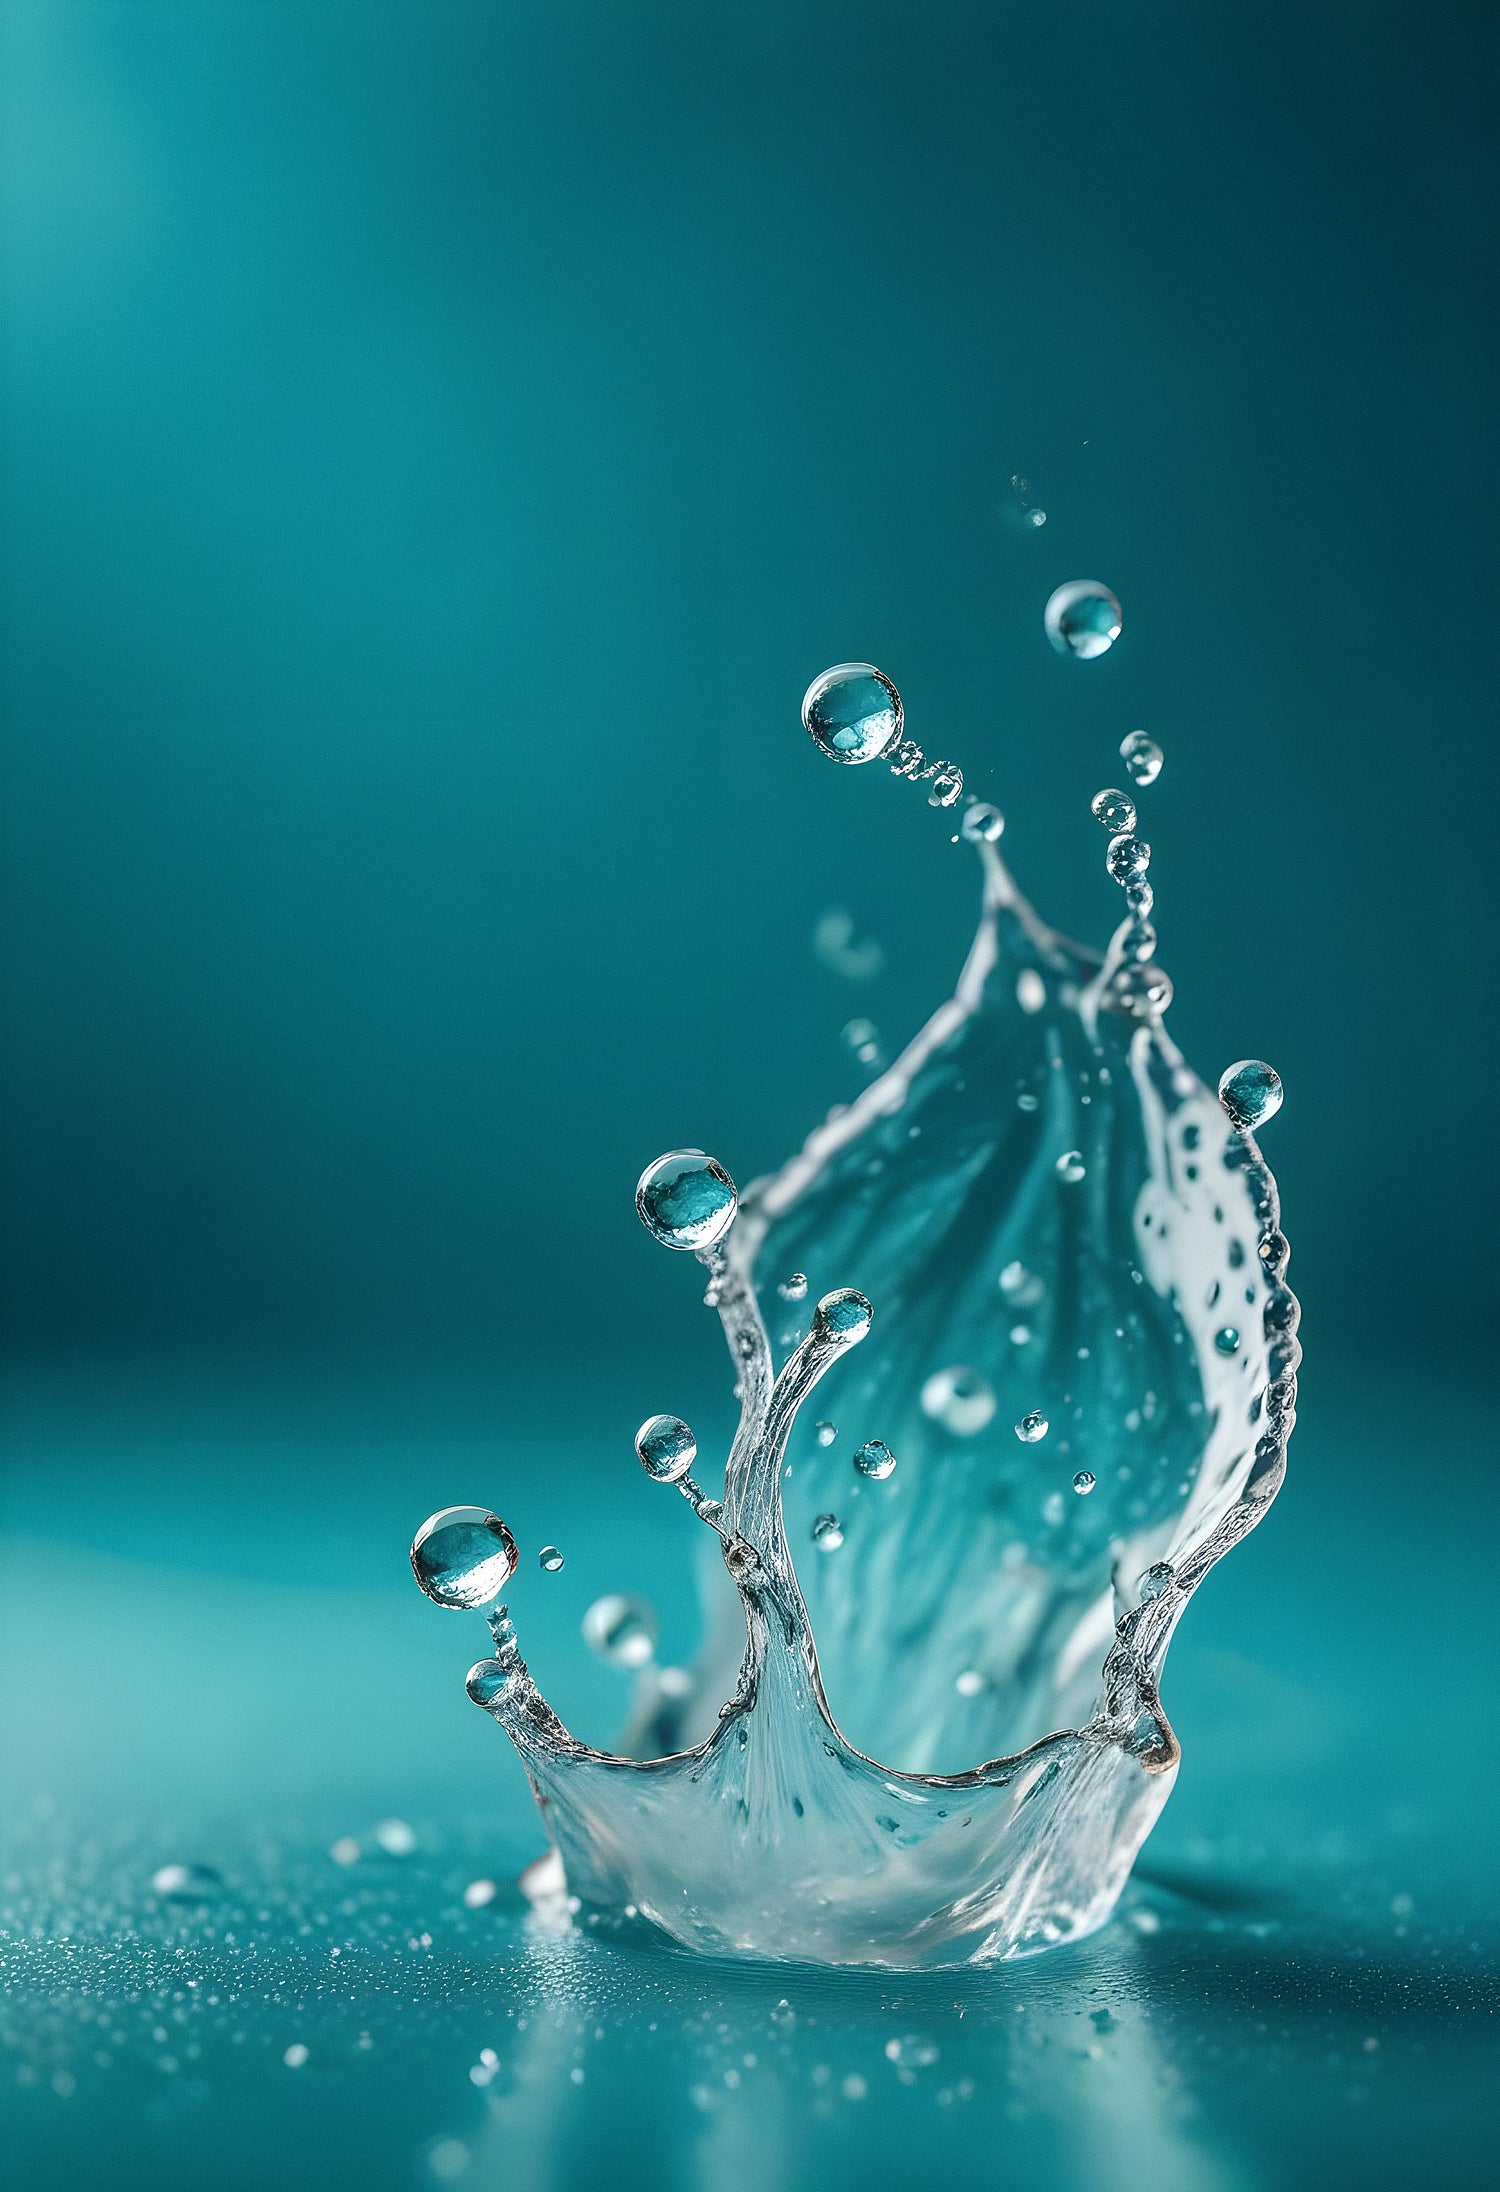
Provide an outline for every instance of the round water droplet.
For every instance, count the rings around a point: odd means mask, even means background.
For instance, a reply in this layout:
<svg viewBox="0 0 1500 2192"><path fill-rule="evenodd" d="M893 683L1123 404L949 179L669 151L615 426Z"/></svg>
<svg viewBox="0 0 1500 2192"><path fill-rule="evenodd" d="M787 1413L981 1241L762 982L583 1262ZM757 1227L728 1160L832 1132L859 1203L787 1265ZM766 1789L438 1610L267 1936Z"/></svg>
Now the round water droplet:
<svg viewBox="0 0 1500 2192"><path fill-rule="evenodd" d="M1137 729L1127 734L1119 749L1128 772L1137 786L1145 787L1151 785L1160 774L1164 759L1162 748L1142 730Z"/></svg>
<svg viewBox="0 0 1500 2192"><path fill-rule="evenodd" d="M152 1893L163 1900L186 1902L205 1901L217 1894L223 1883L220 1873L202 1863L165 1863L153 1873L150 1884Z"/></svg>
<svg viewBox="0 0 1500 2192"><path fill-rule="evenodd" d="M1216 1349L1222 1356L1231 1357L1238 1353L1241 1345L1240 1333L1235 1327L1227 1325L1215 1333L1214 1344Z"/></svg>
<svg viewBox="0 0 1500 2192"><path fill-rule="evenodd" d="M811 1531L812 1542L820 1552L831 1553L840 1548L844 1541L843 1532L836 1516L831 1513L822 1513L815 1518Z"/></svg>
<svg viewBox="0 0 1500 2192"><path fill-rule="evenodd" d="M416 1833L407 1821L398 1817L386 1817L377 1822L372 1830L375 1841L385 1854L397 1858L404 1858L413 1854L418 1847Z"/></svg>
<svg viewBox="0 0 1500 2192"><path fill-rule="evenodd" d="M1004 816L998 808L987 802L977 801L966 811L961 825L963 836L971 842L997 842L1004 832Z"/></svg>
<svg viewBox="0 0 1500 2192"><path fill-rule="evenodd" d="M1094 1490L1096 1485L1096 1479L1093 1473L1087 1470L1080 1470L1073 1476L1073 1488L1076 1493L1082 1496L1086 1496Z"/></svg>
<svg viewBox="0 0 1500 2192"><path fill-rule="evenodd" d="M894 685L878 668L867 663L842 663L823 672L809 687L802 703L802 722L823 753L836 762L857 766L880 758L901 738L904 708Z"/></svg>
<svg viewBox="0 0 1500 2192"><path fill-rule="evenodd" d="M864 1476L878 1480L884 1480L892 1474L896 1466L896 1458L883 1441L872 1439L864 1443L856 1452L853 1458L855 1469Z"/></svg>
<svg viewBox="0 0 1500 2192"><path fill-rule="evenodd" d="M691 1429L682 1419L670 1414L657 1414L643 1423L635 1436L635 1449L643 1467L654 1480L675 1483L688 1474L697 1456L696 1438Z"/></svg>
<svg viewBox="0 0 1500 2192"><path fill-rule="evenodd" d="M1270 1065L1260 1060L1242 1060L1228 1067L1219 1081L1219 1099L1232 1122L1237 1128L1252 1130L1265 1122L1281 1108L1284 1092L1280 1076Z"/></svg>
<svg viewBox="0 0 1500 2192"><path fill-rule="evenodd" d="M555 1573L561 1570L564 1564L564 1555L555 1545L546 1545L539 1551L539 1563L544 1572Z"/></svg>
<svg viewBox="0 0 1500 2192"><path fill-rule="evenodd" d="M434 1514L420 1527L409 1550L412 1569L419 1586L434 1603L452 1610L472 1610L495 1601L515 1570L518 1558L516 1544L504 1521L487 1509L475 1506L454 1506Z"/></svg>
<svg viewBox="0 0 1500 2192"><path fill-rule="evenodd" d="M778 1292L782 1298L790 1302L797 1302L805 1299L808 1289L808 1282L805 1274L796 1271L778 1286Z"/></svg>
<svg viewBox="0 0 1500 2192"><path fill-rule="evenodd" d="M517 1678L513 1670L492 1657L475 1663L469 1670L465 1683L467 1693L473 1702L487 1708L502 1702L512 1688Z"/></svg>
<svg viewBox="0 0 1500 2192"><path fill-rule="evenodd" d="M1053 592L1044 610L1044 625L1051 644L1060 653L1087 661L1106 653L1118 637L1123 623L1119 601L1101 581L1081 580L1066 583Z"/></svg>
<svg viewBox="0 0 1500 2192"><path fill-rule="evenodd" d="M1091 811L1099 822L1113 834L1134 832L1137 822L1137 810L1129 795L1118 789L1106 788L1096 793L1091 802Z"/></svg>
<svg viewBox="0 0 1500 2192"><path fill-rule="evenodd" d="M987 1686L985 1678L979 1671L972 1669L964 1669L955 1679L955 1688L959 1695L969 1698L979 1695Z"/></svg>
<svg viewBox="0 0 1500 2192"><path fill-rule="evenodd" d="M722 1166L699 1150L676 1150L659 1158L643 1172L636 1188L636 1208L643 1223L659 1243L674 1250L697 1251L713 1245L725 1235L737 1212L737 1194L733 1181Z"/></svg>
<svg viewBox="0 0 1500 2192"><path fill-rule="evenodd" d="M599 1598L588 1609L581 1624L584 1641L595 1655L614 1667L636 1671L653 1660L660 1633L659 1619L653 1607L645 1600L631 1595L611 1593Z"/></svg>
<svg viewBox="0 0 1500 2192"><path fill-rule="evenodd" d="M722 1501L709 1497L703 1497L694 1503L694 1511L704 1522L716 1528L722 1521L723 1513Z"/></svg>
<svg viewBox="0 0 1500 2192"><path fill-rule="evenodd" d="M935 1373L924 1382L920 1392L920 1405L926 1414L956 1436L969 1437L984 1429L993 1418L997 1407L994 1392L982 1375L963 1365L953 1365Z"/></svg>
<svg viewBox="0 0 1500 2192"><path fill-rule="evenodd" d="M827 1448L835 1443L837 1436L837 1428L833 1423L826 1421L818 1421L815 1426L815 1436L817 1445L821 1448Z"/></svg>
<svg viewBox="0 0 1500 2192"><path fill-rule="evenodd" d="M1033 1015L1043 1009L1047 1000L1046 986L1043 978L1036 968L1026 967L1018 974L1016 984L1016 997L1021 1010L1029 1015Z"/></svg>
<svg viewBox="0 0 1500 2192"><path fill-rule="evenodd" d="M1048 1420L1040 1410L1032 1410L1026 1414L1014 1425L1015 1435L1022 1443L1033 1444L1045 1438L1050 1428Z"/></svg>
<svg viewBox="0 0 1500 2192"><path fill-rule="evenodd" d="M999 1276L999 1289L1013 1307L1021 1308L1030 1307L1041 1301L1045 1291L1044 1281L1018 1261L1013 1261L1003 1268Z"/></svg>
<svg viewBox="0 0 1500 2192"><path fill-rule="evenodd" d="M873 1310L868 1300L855 1289L838 1289L819 1300L814 1317L814 1329L822 1336L850 1344L862 1339L870 1329L873 1318Z"/></svg>
<svg viewBox="0 0 1500 2192"><path fill-rule="evenodd" d="M1144 1019L1160 1017L1170 1006L1174 992L1170 977L1154 962L1124 964L1117 968L1109 983L1109 1000L1115 1008L1133 1017Z"/></svg>
<svg viewBox="0 0 1500 2192"><path fill-rule="evenodd" d="M1108 871L1115 880L1123 884L1137 881L1144 877L1149 867L1151 856L1151 846L1132 833L1125 832L1112 839L1106 851L1106 864Z"/></svg>
<svg viewBox="0 0 1500 2192"><path fill-rule="evenodd" d="M1080 1151L1070 1150L1060 1155L1055 1162L1054 1169L1059 1178L1070 1184L1076 1184L1084 1179L1086 1172L1086 1163Z"/></svg>

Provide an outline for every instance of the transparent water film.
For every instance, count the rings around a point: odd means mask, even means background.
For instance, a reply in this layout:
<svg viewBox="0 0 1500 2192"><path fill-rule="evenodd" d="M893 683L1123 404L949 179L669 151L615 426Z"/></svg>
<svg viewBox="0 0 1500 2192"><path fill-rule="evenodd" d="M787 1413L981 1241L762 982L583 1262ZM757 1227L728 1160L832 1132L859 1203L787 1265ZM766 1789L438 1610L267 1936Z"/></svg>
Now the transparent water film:
<svg viewBox="0 0 1500 2192"><path fill-rule="evenodd" d="M919 1969L1026 1956L1087 1934L1105 1920L1171 1788L1180 1753L1159 1690L1175 1625L1208 1569L1259 1521L1282 1480L1300 1354L1276 1189L1249 1124L1270 1111L1236 1066L1221 1096L1190 1071L1161 1024L1171 982L1155 962L1149 846L1111 813L1106 868L1123 893L1123 917L1102 957L1047 929L1017 892L991 838L972 835L984 882L980 923L955 989L901 1054L776 1173L736 1196L727 1171L700 1152L675 1152L642 1175L640 1214L656 1240L696 1253L726 1345L740 1412L717 1497L693 1482L698 1448L680 1418L652 1417L635 1441L645 1471L690 1504L709 1580L704 1643L691 1669L657 1667L651 1623L620 1598L589 1610L594 1649L638 1655L631 1725L616 1752L595 1750L568 1732L531 1679L508 1616L491 1616L494 1653L471 1668L467 1688L520 1751L568 1892L602 1922L649 1923L677 1942L712 1954ZM785 1293L789 1275L806 1280L811 1310ZM832 1409L807 1405L826 1379Z"/></svg>

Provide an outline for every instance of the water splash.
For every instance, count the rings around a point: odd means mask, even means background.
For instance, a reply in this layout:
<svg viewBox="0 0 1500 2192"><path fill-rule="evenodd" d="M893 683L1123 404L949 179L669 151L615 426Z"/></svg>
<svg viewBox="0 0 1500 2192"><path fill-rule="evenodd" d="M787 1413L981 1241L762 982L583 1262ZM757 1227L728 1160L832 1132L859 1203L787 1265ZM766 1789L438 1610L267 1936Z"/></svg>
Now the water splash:
<svg viewBox="0 0 1500 2192"><path fill-rule="evenodd" d="M1188 1068L1160 1023L1172 986L1154 962L1149 847L1130 830L1113 835L1106 861L1127 905L1104 957L1065 941L1036 918L984 833L972 838L984 876L981 922L955 990L904 1052L776 1174L738 1196L726 1171L700 1152L673 1152L644 1173L637 1202L656 1239L697 1255L726 1340L741 1407L719 1501L686 1475L697 1448L678 1418L652 1418L636 1439L647 1472L677 1486L718 1539L720 1595L696 1669L643 1671L630 1741L610 1754L574 1739L531 1681L507 1615L466 1685L518 1748L572 1894L596 1913L639 1916L682 1944L712 1953L921 1968L1026 1955L1087 1933L1105 1920L1170 1789L1180 1753L1158 1692L1175 1623L1209 1568L1260 1520L1282 1479L1300 1353L1275 1186L1250 1133ZM803 1405L829 1375L863 1454L900 1455L900 1470L856 1471ZM787 1334L761 1316L789 1271L806 1278L817 1307Z"/></svg>

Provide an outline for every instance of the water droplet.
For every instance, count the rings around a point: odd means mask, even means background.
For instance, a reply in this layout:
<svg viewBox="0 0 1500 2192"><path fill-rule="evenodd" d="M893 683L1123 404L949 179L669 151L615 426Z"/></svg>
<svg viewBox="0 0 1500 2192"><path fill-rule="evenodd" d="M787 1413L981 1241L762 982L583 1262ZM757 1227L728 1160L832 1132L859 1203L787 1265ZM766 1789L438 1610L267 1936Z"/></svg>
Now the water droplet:
<svg viewBox="0 0 1500 2192"><path fill-rule="evenodd" d="M1118 637L1123 624L1119 601L1100 581L1082 580L1065 583L1053 592L1044 610L1044 625L1051 644L1060 653L1087 661L1106 653Z"/></svg>
<svg viewBox="0 0 1500 2192"><path fill-rule="evenodd" d="M494 1880L482 1877L470 1881L463 1890L463 1901L469 1909L483 1909L494 1901L498 1891L498 1885Z"/></svg>
<svg viewBox="0 0 1500 2192"><path fill-rule="evenodd" d="M1018 1260L1006 1265L1001 1271L998 1282L1000 1290L1010 1304L1018 1308L1032 1307L1042 1300L1045 1290L1044 1281Z"/></svg>
<svg viewBox="0 0 1500 2192"><path fill-rule="evenodd" d="M842 663L824 671L809 687L802 704L802 721L822 752L834 761L853 766L881 758L902 737L903 707L895 685L875 666L865 663Z"/></svg>
<svg viewBox="0 0 1500 2192"><path fill-rule="evenodd" d="M635 1199L639 1218L660 1244L674 1250L699 1251L721 1240L737 1212L737 1191L725 1168L697 1149L671 1151L646 1168L637 1185Z"/></svg>
<svg viewBox="0 0 1500 2192"><path fill-rule="evenodd" d="M869 1330L873 1319L873 1310L868 1300L855 1289L839 1289L823 1297L818 1303L814 1317L814 1330L822 1337L852 1344L862 1339Z"/></svg>
<svg viewBox="0 0 1500 2192"><path fill-rule="evenodd" d="M969 1437L984 1429L995 1415L996 1401L992 1388L980 1374L963 1365L953 1365L935 1373L924 1382L920 1394L920 1405L926 1414L956 1436Z"/></svg>
<svg viewBox="0 0 1500 2192"><path fill-rule="evenodd" d="M1060 1155L1055 1162L1054 1169L1059 1178L1070 1184L1076 1184L1084 1179L1086 1172L1086 1164L1080 1151L1070 1150Z"/></svg>
<svg viewBox="0 0 1500 2192"><path fill-rule="evenodd" d="M815 1426L815 1436L817 1445L821 1448L828 1448L835 1443L837 1436L837 1428L833 1423L826 1421L818 1421Z"/></svg>
<svg viewBox="0 0 1500 2192"><path fill-rule="evenodd" d="M165 1863L153 1873L150 1884L152 1893L163 1900L186 1902L204 1901L216 1894L223 1884L219 1872L201 1863Z"/></svg>
<svg viewBox="0 0 1500 2192"><path fill-rule="evenodd" d="M831 1513L822 1513L815 1518L811 1531L813 1545L822 1553L832 1553L841 1547L844 1541L843 1532L836 1516Z"/></svg>
<svg viewBox="0 0 1500 2192"><path fill-rule="evenodd" d="M387 1817L377 1822L372 1831L375 1842L387 1856L403 1859L415 1853L418 1845L416 1833L407 1821L398 1817Z"/></svg>
<svg viewBox="0 0 1500 2192"><path fill-rule="evenodd" d="M1034 1444L1045 1438L1050 1428L1048 1420L1040 1410L1032 1410L1023 1416L1014 1426L1016 1438L1023 1443Z"/></svg>
<svg viewBox="0 0 1500 2192"><path fill-rule="evenodd" d="M495 1658L487 1658L474 1664L467 1674L465 1684L466 1691L471 1700L482 1707L489 1708L504 1700L518 1679L514 1670Z"/></svg>
<svg viewBox="0 0 1500 2192"><path fill-rule="evenodd" d="M636 1670L648 1664L654 1656L660 1633L659 1618L650 1603L638 1597L614 1593L599 1598L588 1609L581 1624L584 1641L595 1655L616 1668Z"/></svg>
<svg viewBox="0 0 1500 2192"><path fill-rule="evenodd" d="M1034 528L1041 528L1047 522L1047 514L1044 509L1037 507L1026 513L1029 524Z"/></svg>
<svg viewBox="0 0 1500 2192"><path fill-rule="evenodd" d="M660 1482L676 1483L689 1473L697 1456L696 1438L690 1427L682 1419L670 1414L657 1414L646 1420L635 1435L635 1449L643 1467L652 1478Z"/></svg>
<svg viewBox="0 0 1500 2192"><path fill-rule="evenodd" d="M1107 788L1096 793L1091 802L1091 811L1099 822L1113 834L1134 832L1137 822L1136 806L1127 793L1117 789Z"/></svg>
<svg viewBox="0 0 1500 2192"><path fill-rule="evenodd" d="M1021 1010L1029 1015L1033 1015L1042 1010L1048 999L1044 980L1036 968L1026 967L1018 975L1016 985L1016 997Z"/></svg>
<svg viewBox="0 0 1500 2192"><path fill-rule="evenodd" d="M1214 1343L1216 1350L1223 1356L1230 1357L1238 1353L1241 1344L1239 1331L1235 1327L1226 1325L1215 1334Z"/></svg>
<svg viewBox="0 0 1500 2192"><path fill-rule="evenodd" d="M502 1655L516 1644L516 1626L504 1604L491 1610L486 1618L497 1652Z"/></svg>
<svg viewBox="0 0 1500 2192"><path fill-rule="evenodd" d="M698 1517L711 1526L717 1528L722 1521L723 1513L723 1505L719 1500L709 1497L702 1497L694 1503L694 1510Z"/></svg>
<svg viewBox="0 0 1500 2192"><path fill-rule="evenodd" d="M798 1302L805 1299L808 1289L808 1282L805 1274L798 1272L792 1274L778 1286L778 1292L782 1298L790 1302Z"/></svg>
<svg viewBox="0 0 1500 2192"><path fill-rule="evenodd" d="M1041 1510L1043 1519L1048 1525L1055 1527L1063 1522L1065 1511L1065 1501L1061 1490L1055 1490L1048 1495L1044 1502Z"/></svg>
<svg viewBox="0 0 1500 2192"><path fill-rule="evenodd" d="M884 964L883 946L873 938L855 944L855 922L844 908L831 908L819 918L813 933L813 951L822 963L835 973L855 981L869 980L879 974Z"/></svg>
<svg viewBox="0 0 1500 2192"><path fill-rule="evenodd" d="M967 1669L960 1672L955 1679L955 1688L959 1695L970 1698L980 1694L987 1686L985 1678L978 1670Z"/></svg>
<svg viewBox="0 0 1500 2192"><path fill-rule="evenodd" d="M1152 785L1160 773L1164 760L1163 749L1142 730L1137 729L1127 734L1119 749L1128 772L1137 786L1144 787Z"/></svg>
<svg viewBox="0 0 1500 2192"><path fill-rule="evenodd" d="M1076 1493L1082 1496L1086 1496L1094 1490L1096 1485L1096 1479L1093 1473L1087 1470L1080 1470L1073 1476L1073 1488Z"/></svg>
<svg viewBox="0 0 1500 2192"><path fill-rule="evenodd" d="M998 808L987 802L977 801L965 813L961 827L963 837L972 842L980 841L994 843L1002 836L1005 826L1003 814Z"/></svg>
<svg viewBox="0 0 1500 2192"><path fill-rule="evenodd" d="M1115 971L1108 984L1110 1002L1120 1010L1142 1020L1160 1016L1170 1007L1174 993L1171 979L1159 965L1149 962L1120 965Z"/></svg>
<svg viewBox="0 0 1500 2192"><path fill-rule="evenodd" d="M864 1443L856 1452L853 1458L855 1469L864 1476L878 1480L884 1480L892 1474L896 1466L896 1458L883 1441L872 1439Z"/></svg>
<svg viewBox="0 0 1500 2192"><path fill-rule="evenodd" d="M309 2059L310 2051L305 2043L295 2042L288 2046L283 2053L283 2062L287 2067L295 2069L303 2067Z"/></svg>
<svg viewBox="0 0 1500 2192"><path fill-rule="evenodd" d="M539 1554L539 1563L544 1572L555 1573L561 1570L564 1564L564 1555L554 1544L542 1547Z"/></svg>
<svg viewBox="0 0 1500 2192"><path fill-rule="evenodd" d="M1242 1060L1230 1066L1221 1077L1218 1089L1219 1099L1233 1124L1240 1129L1253 1130L1274 1115L1281 1107L1284 1093L1282 1080L1273 1067L1261 1060Z"/></svg>
<svg viewBox="0 0 1500 2192"><path fill-rule="evenodd" d="M1169 1561L1161 1561L1154 1564L1139 1578L1138 1592L1141 1603L1150 1603L1160 1596L1174 1578L1175 1570Z"/></svg>
<svg viewBox="0 0 1500 2192"><path fill-rule="evenodd" d="M1106 851L1106 864L1108 871L1115 880L1122 883L1138 881L1145 876L1150 864L1151 850L1150 845L1128 831L1112 839Z"/></svg>
<svg viewBox="0 0 1500 2192"><path fill-rule="evenodd" d="M922 2036L909 2034L886 2042L884 2051L888 2060L900 2067L914 2069L929 2067L938 2061L940 2052L937 2044Z"/></svg>
<svg viewBox="0 0 1500 2192"><path fill-rule="evenodd" d="M409 1550L412 1569L420 1588L436 1604L451 1609L472 1610L494 1602L515 1570L518 1556L515 1542L504 1521L487 1509L476 1506L454 1506L434 1514L420 1527Z"/></svg>

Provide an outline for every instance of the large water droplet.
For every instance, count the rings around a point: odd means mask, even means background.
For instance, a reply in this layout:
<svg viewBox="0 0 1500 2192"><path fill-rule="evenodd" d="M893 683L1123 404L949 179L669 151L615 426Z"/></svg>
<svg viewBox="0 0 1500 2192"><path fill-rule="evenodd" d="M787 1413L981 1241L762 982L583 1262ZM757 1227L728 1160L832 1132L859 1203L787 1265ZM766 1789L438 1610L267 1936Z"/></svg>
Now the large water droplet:
<svg viewBox="0 0 1500 2192"><path fill-rule="evenodd" d="M550 1574L560 1571L564 1564L564 1556L558 1547L549 1544L540 1549L539 1563L543 1571Z"/></svg>
<svg viewBox="0 0 1500 2192"><path fill-rule="evenodd" d="M661 1629L655 1609L645 1600L631 1595L612 1593L599 1598L588 1609L582 1621L582 1635L590 1650L611 1666L636 1671L653 1659Z"/></svg>
<svg viewBox="0 0 1500 2192"><path fill-rule="evenodd" d="M1122 742L1119 750L1128 772L1137 786L1146 787L1153 783L1160 773L1164 759L1163 749L1141 729L1129 732Z"/></svg>
<svg viewBox="0 0 1500 2192"><path fill-rule="evenodd" d="M1113 878L1122 884L1138 881L1146 875L1151 860L1151 847L1133 833L1127 831L1112 839L1106 853L1106 867Z"/></svg>
<svg viewBox="0 0 1500 2192"><path fill-rule="evenodd" d="M997 1405L993 1389L981 1374L963 1365L952 1365L935 1373L924 1382L920 1392L920 1405L926 1414L956 1436L969 1437L984 1429L993 1418Z"/></svg>
<svg viewBox="0 0 1500 2192"><path fill-rule="evenodd" d="M454 1610L473 1610L495 1601L515 1570L518 1555L514 1539L504 1522L489 1510L476 1506L454 1506L434 1514L418 1529L410 1550L411 1567L420 1588L436 1604Z"/></svg>
<svg viewBox="0 0 1500 2192"><path fill-rule="evenodd" d="M993 843L999 840L1005 828L1003 813L992 804L978 801L966 810L961 826L963 836L971 842L981 841Z"/></svg>
<svg viewBox="0 0 1500 2192"><path fill-rule="evenodd" d="M1137 810L1129 795L1118 789L1106 788L1095 794L1091 802L1091 810L1097 820L1112 833L1126 833L1135 831L1137 821Z"/></svg>
<svg viewBox="0 0 1500 2192"><path fill-rule="evenodd" d="M645 1471L657 1481L675 1483L688 1474L697 1456L696 1438L690 1427L682 1419L670 1414L657 1414L643 1423L635 1436L635 1449Z"/></svg>
<svg viewBox="0 0 1500 2192"><path fill-rule="evenodd" d="M723 1166L700 1150L670 1151L645 1169L636 1187L636 1207L641 1220L659 1243L674 1250L695 1251L710 1247L725 1235L738 1208L735 1185Z"/></svg>
<svg viewBox="0 0 1500 2192"><path fill-rule="evenodd" d="M485 1708L489 1708L502 1701L512 1688L517 1678L514 1669L493 1658L479 1661L471 1667L466 1678L465 1687L471 1700Z"/></svg>
<svg viewBox="0 0 1500 2192"><path fill-rule="evenodd" d="M819 1335L848 1343L862 1339L869 1330L873 1319L873 1310L868 1300L854 1289L838 1289L819 1300L814 1316L814 1329Z"/></svg>
<svg viewBox="0 0 1500 2192"><path fill-rule="evenodd" d="M1274 1115L1281 1107L1284 1094L1282 1081L1276 1070L1262 1060L1241 1060L1226 1069L1219 1082L1219 1099L1235 1127L1253 1130Z"/></svg>
<svg viewBox="0 0 1500 2192"><path fill-rule="evenodd" d="M878 1480L884 1480L892 1474L896 1466L896 1458L885 1443L877 1438L864 1443L856 1452L853 1458L855 1469L864 1476Z"/></svg>
<svg viewBox="0 0 1500 2192"><path fill-rule="evenodd" d="M1122 629L1122 612L1118 600L1102 582L1087 580L1068 582L1054 591L1045 606L1044 623L1048 638L1057 652L1081 659L1093 659L1108 651Z"/></svg>
<svg viewBox="0 0 1500 2192"><path fill-rule="evenodd" d="M824 671L809 687L802 704L802 722L823 752L834 761L855 766L882 757L902 735L903 707L895 685L875 666L865 663L842 663Z"/></svg>
<svg viewBox="0 0 1500 2192"><path fill-rule="evenodd" d="M820 1552L831 1553L840 1548L844 1541L843 1532L836 1516L831 1513L822 1513L815 1518L811 1531L812 1542Z"/></svg>
<svg viewBox="0 0 1500 2192"><path fill-rule="evenodd" d="M1031 1410L1017 1421L1014 1428L1017 1439L1026 1444L1036 1443L1045 1438L1050 1428L1048 1419L1040 1410Z"/></svg>

